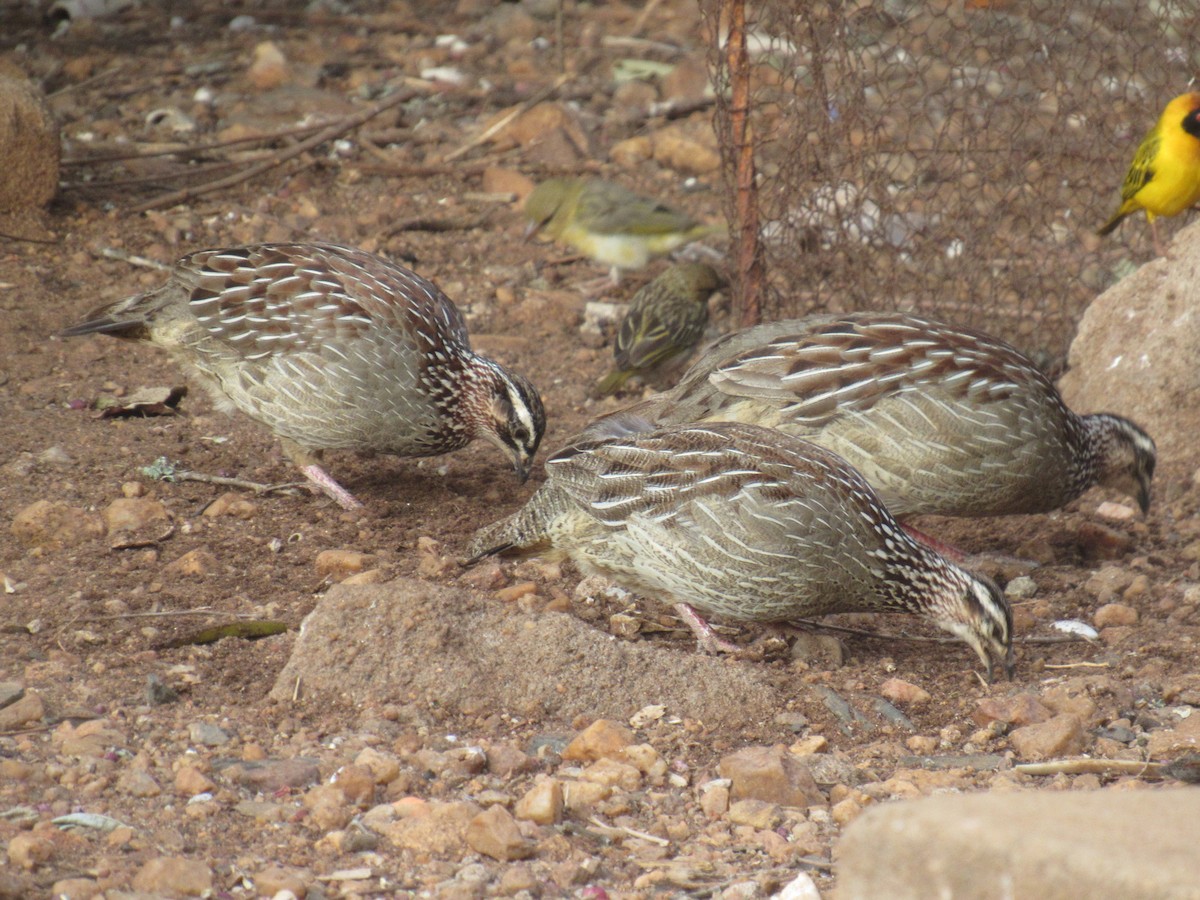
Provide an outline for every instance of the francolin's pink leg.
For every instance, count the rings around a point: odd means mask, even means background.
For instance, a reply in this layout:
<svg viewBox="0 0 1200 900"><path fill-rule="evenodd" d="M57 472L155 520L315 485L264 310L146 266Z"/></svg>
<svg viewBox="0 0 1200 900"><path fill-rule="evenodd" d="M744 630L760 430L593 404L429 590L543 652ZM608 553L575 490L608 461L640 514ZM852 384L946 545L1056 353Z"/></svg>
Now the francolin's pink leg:
<svg viewBox="0 0 1200 900"><path fill-rule="evenodd" d="M311 481L325 493L337 502L343 509L350 510L360 509L363 505L353 495L340 485L317 464L300 465L300 471Z"/></svg>
<svg viewBox="0 0 1200 900"><path fill-rule="evenodd" d="M742 648L719 637L709 624L689 605L685 603L679 603L674 606L675 610L696 636L699 647L702 651L712 654L741 652Z"/></svg>

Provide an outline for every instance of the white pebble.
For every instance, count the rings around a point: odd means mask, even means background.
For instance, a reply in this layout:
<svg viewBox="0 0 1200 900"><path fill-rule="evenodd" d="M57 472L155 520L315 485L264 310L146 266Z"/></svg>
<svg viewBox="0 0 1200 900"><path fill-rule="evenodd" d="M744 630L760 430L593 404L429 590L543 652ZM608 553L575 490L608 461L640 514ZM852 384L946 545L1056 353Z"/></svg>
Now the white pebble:
<svg viewBox="0 0 1200 900"><path fill-rule="evenodd" d="M1096 640L1099 636L1098 632L1091 626L1077 620L1057 620L1051 626L1064 633L1078 635L1088 640Z"/></svg>

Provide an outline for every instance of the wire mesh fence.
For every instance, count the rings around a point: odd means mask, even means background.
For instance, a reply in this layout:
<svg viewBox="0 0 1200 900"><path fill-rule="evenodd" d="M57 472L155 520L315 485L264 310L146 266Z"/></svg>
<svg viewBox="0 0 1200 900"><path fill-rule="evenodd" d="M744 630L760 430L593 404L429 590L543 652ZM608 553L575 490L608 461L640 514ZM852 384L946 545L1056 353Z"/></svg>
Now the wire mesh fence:
<svg viewBox="0 0 1200 900"><path fill-rule="evenodd" d="M853 3L773 1L746 7L751 94L750 117L758 190L760 232L767 277L762 317L774 319L820 311L896 308L918 311L991 331L1018 344L1049 366L1062 357L1087 302L1134 265L1154 257L1144 216L1132 216L1108 239L1093 234L1117 205L1120 186L1137 145L1170 98L1186 90L1197 67L1200 0L1089 0L1062 4L1059 0ZM718 89L718 130L728 151L731 124L728 92ZM703 13L723 36L722 0L702 0ZM713 56L718 83L730 80L727 59L717 50ZM1161 222L1165 236L1187 216Z"/></svg>

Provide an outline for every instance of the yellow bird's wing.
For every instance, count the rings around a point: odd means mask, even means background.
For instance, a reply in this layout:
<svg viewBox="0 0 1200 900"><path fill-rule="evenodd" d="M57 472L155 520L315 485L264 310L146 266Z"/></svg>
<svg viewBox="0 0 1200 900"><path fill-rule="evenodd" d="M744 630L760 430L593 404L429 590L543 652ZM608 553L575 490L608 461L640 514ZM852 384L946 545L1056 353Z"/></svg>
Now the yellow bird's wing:
<svg viewBox="0 0 1200 900"><path fill-rule="evenodd" d="M655 201L638 195L616 184L604 182L589 185L581 195L574 220L590 232L601 234L625 234L650 236L686 232L695 226L696 222L687 215Z"/></svg>
<svg viewBox="0 0 1200 900"><path fill-rule="evenodd" d="M1147 134L1139 146L1122 185L1121 196L1123 202L1128 201L1132 198L1154 178L1155 174L1154 166L1162 144L1161 130L1157 127Z"/></svg>
<svg viewBox="0 0 1200 900"><path fill-rule="evenodd" d="M1096 233L1101 236L1110 234L1124 218L1144 206L1136 198L1139 192L1155 178L1155 164L1162 145L1162 133L1160 125L1156 125L1143 139L1138 148L1123 183L1121 191L1121 203L1116 211Z"/></svg>

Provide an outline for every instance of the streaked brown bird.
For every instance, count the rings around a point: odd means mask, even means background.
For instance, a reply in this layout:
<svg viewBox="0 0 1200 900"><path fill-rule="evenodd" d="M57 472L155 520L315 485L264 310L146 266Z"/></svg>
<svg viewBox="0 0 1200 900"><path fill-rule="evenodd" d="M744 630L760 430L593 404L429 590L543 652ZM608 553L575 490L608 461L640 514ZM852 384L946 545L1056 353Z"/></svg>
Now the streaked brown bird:
<svg viewBox="0 0 1200 900"><path fill-rule="evenodd" d="M1012 674L1012 618L1007 601L994 583L958 567L906 533L863 477L835 453L775 430L733 422L676 426L572 446L552 456L546 464L547 480L521 511L478 532L469 549L475 558L500 552L570 557L585 574L600 574L645 597L673 603L696 632L703 650L724 649L701 616L714 615L741 622L786 622L796 618L840 612L902 612L920 615L967 643L985 664L990 679L996 661Z"/></svg>
<svg viewBox="0 0 1200 900"><path fill-rule="evenodd" d="M618 184L600 179L552 178L540 183L526 199L522 212L530 222L525 235L541 234L548 239L565 243L591 259L610 266L611 283L619 283L619 270L643 268L652 257L664 255L702 237L723 231L723 226L702 224L687 215L655 200L638 195Z"/></svg>
<svg viewBox="0 0 1200 900"><path fill-rule="evenodd" d="M688 422L740 421L776 428L829 448L861 471L897 517L925 514L980 516L1048 512L1066 504L1097 484L1133 495L1146 513L1157 456L1153 440L1135 423L1113 414L1078 415L1067 407L1053 384L1030 360L1007 343L977 331L903 313L861 312L767 323L727 335L704 352L673 389L596 420L579 436L582 441Z"/></svg>
<svg viewBox="0 0 1200 900"><path fill-rule="evenodd" d="M1139 144L1121 189L1121 203L1116 211L1097 233L1102 236L1111 233L1124 218L1140 209L1145 211L1158 256L1165 255L1157 230L1156 217L1174 217L1195 205L1200 199L1200 92L1189 92L1176 97L1169 102L1157 122Z"/></svg>
<svg viewBox="0 0 1200 900"><path fill-rule="evenodd" d="M163 287L94 310L85 321L62 332L63 337L100 333L159 345L211 393L217 406L227 412L237 409L269 428L304 475L346 509L362 505L318 464L324 449L341 449L415 457L438 455L462 448L478 437L493 443L509 456L521 480L526 478L546 425L541 399L530 381L471 351L465 322L455 304L431 282L384 258L356 249L319 243L280 243L198 251L182 258Z"/></svg>
<svg viewBox="0 0 1200 900"><path fill-rule="evenodd" d="M614 344L614 367L596 386L594 394L604 396L619 390L629 378L662 369L693 349L702 337L708 321L707 299L724 283L717 271L705 263L684 262L672 266L642 288L633 298L621 322Z"/></svg>

